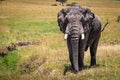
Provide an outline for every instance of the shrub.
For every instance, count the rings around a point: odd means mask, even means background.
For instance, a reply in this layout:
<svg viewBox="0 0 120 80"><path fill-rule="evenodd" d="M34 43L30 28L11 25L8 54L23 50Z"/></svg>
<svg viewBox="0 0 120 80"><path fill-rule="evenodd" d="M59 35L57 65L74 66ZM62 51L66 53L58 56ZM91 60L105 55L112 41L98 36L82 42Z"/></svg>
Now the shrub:
<svg viewBox="0 0 120 80"><path fill-rule="evenodd" d="M6 0L0 0L0 4L1 3Z"/></svg>
<svg viewBox="0 0 120 80"><path fill-rule="evenodd" d="M73 2L69 4L66 5L69 6L74 6L78 3L75 2Z"/></svg>
<svg viewBox="0 0 120 80"><path fill-rule="evenodd" d="M67 0L56 0L56 1L61 3L62 7L64 4L65 2L66 4Z"/></svg>
<svg viewBox="0 0 120 80"><path fill-rule="evenodd" d="M57 4L51 4L51 6L57 6Z"/></svg>
<svg viewBox="0 0 120 80"><path fill-rule="evenodd" d="M117 17L117 22L120 22L120 16Z"/></svg>

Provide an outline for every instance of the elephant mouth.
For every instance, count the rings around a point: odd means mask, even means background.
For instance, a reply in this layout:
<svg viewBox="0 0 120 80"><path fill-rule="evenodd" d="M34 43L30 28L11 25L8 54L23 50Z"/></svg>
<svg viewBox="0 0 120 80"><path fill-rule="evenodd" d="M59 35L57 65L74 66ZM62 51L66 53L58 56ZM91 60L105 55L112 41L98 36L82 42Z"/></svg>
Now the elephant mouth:
<svg viewBox="0 0 120 80"><path fill-rule="evenodd" d="M82 41L83 40L84 40L85 37L83 28L80 26L74 26L70 27L72 26L67 26L65 32L64 39L66 40L67 39L69 35L75 39L76 37L76 39L80 37Z"/></svg>
<svg viewBox="0 0 120 80"><path fill-rule="evenodd" d="M81 35L81 40L84 40L85 38L85 36L83 32ZM67 32L66 34L65 32L64 39L67 40L68 36Z"/></svg>

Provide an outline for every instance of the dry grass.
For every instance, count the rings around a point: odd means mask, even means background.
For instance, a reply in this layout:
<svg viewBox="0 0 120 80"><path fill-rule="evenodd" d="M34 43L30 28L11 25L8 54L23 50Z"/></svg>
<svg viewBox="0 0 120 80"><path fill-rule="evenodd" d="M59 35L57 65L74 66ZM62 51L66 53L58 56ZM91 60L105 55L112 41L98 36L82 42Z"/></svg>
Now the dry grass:
<svg viewBox="0 0 120 80"><path fill-rule="evenodd" d="M119 80L120 78L120 58L119 54L120 48L119 42L120 44L120 38L119 29L120 31L119 23L116 22L116 19L120 12L120 2L111 0L103 0L99 1L93 0L84 0L86 1L80 0L82 1L76 0L69 0L68 3L75 2L84 6L89 6L92 10L94 12L101 18L103 24L105 23L107 18L110 20L110 24L108 26L102 34L100 42L100 45L98 49L97 58L97 63L101 66L95 67L97 68L86 69L82 71L77 74L73 74L70 69L66 72L66 76L64 75L63 75L65 70L70 68L70 64L68 56L68 53L66 45L66 41L63 40L63 36L62 32L61 34L57 25L56 18L58 11L62 8L67 7L65 6L51 6L51 4L56 3L56 2L49 0L45 1L39 0L33 0L35 1L29 0L8 0L0 4L0 46L7 45L11 43L11 42L26 41L36 41L41 43L38 45L34 45L23 47L17 47L17 51L10 52L10 54L4 58L0 58L0 64L2 65L0 68L0 80L24 80L28 79L33 80L83 80ZM85 65L89 67L90 61L90 56L89 51L85 53ZM107 44L111 44L111 40L112 41L112 46ZM9 66L12 65L14 66Z"/></svg>

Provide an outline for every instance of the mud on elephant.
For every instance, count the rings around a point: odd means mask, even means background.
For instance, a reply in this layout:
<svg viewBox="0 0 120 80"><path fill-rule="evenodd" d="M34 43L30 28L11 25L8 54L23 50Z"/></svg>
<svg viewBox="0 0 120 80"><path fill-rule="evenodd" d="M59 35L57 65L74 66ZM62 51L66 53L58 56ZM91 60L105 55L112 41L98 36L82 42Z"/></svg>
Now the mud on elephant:
<svg viewBox="0 0 120 80"><path fill-rule="evenodd" d="M69 53L69 56L71 64L72 67L75 72L79 72L78 71L83 69L84 65L84 52L87 51L88 47L90 47L90 53L91 59L90 66L92 66L96 65L96 54L99 40L101 33L101 22L98 16L93 13L89 8L78 6L75 6L71 7L65 8L61 10L60 10L57 17L58 25L61 31L65 34L64 39L68 40L67 41L67 45Z"/></svg>

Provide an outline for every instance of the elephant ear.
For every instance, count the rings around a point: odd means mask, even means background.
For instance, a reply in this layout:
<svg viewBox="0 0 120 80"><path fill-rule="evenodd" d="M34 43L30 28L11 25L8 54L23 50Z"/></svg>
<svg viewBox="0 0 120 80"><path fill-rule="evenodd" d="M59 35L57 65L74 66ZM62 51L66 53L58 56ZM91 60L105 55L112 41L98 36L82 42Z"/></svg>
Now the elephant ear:
<svg viewBox="0 0 120 80"><path fill-rule="evenodd" d="M88 8L83 8L82 12L84 17L83 18L84 21L86 22L90 22L90 24L95 17L94 13Z"/></svg>
<svg viewBox="0 0 120 80"><path fill-rule="evenodd" d="M60 11L57 16L57 19L58 25L60 29L60 31L63 31L61 32L65 33L66 26L66 22L65 18L67 17L65 17L68 11L68 10L69 9L65 8L61 10Z"/></svg>

